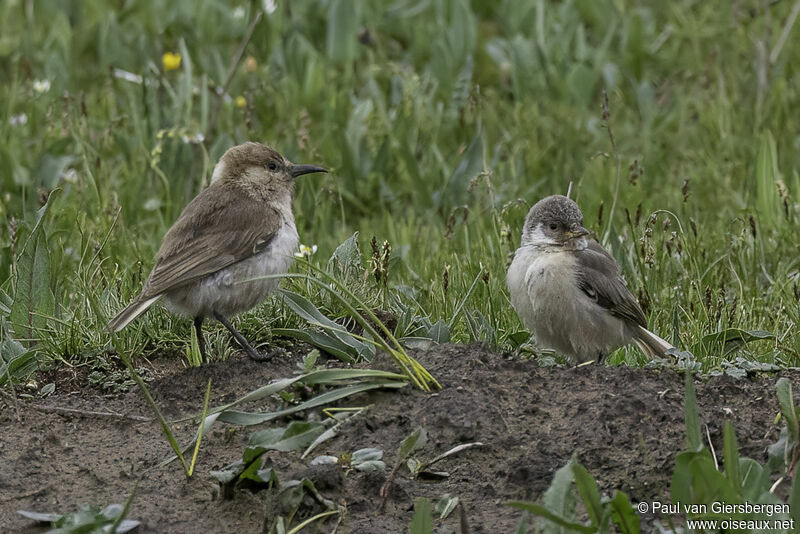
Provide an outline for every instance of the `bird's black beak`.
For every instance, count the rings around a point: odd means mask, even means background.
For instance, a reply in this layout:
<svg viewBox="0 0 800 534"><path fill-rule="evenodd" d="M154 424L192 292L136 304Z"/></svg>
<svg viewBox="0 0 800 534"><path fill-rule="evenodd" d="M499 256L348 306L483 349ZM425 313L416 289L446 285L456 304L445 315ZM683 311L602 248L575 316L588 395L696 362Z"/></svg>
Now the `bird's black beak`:
<svg viewBox="0 0 800 534"><path fill-rule="evenodd" d="M293 178L299 177L299 176L311 173L317 173L320 172L325 173L329 172L325 169L317 166L304 164L293 164L290 169L290 173Z"/></svg>
<svg viewBox="0 0 800 534"><path fill-rule="evenodd" d="M572 227L567 233L569 238L579 238L584 236L589 235L590 232L584 227L580 225L576 225Z"/></svg>

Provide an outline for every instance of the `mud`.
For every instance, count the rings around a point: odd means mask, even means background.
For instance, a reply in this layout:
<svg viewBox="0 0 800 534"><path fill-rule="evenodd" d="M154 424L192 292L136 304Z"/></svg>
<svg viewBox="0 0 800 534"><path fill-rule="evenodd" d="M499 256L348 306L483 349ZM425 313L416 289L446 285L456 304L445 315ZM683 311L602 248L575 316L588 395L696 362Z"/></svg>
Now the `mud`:
<svg viewBox="0 0 800 534"><path fill-rule="evenodd" d="M322 444L312 455L338 455L368 446L384 450L385 473L347 472L338 466L310 466L310 458L301 461L299 452L266 453L281 480L310 478L323 496L348 508L341 521L318 522L302 532L407 533L416 497L458 496L462 505L444 521L434 521L437 532L460 532L462 520L473 533L513 532L519 523L521 513L504 505L508 500L538 499L550 483L553 473L575 453L597 480L601 491L611 496L616 488L627 492L632 501L667 500L674 457L684 446L683 377L675 372L589 365L577 368L549 367L490 352L481 346L444 345L416 356L445 386L439 393L427 394L411 389L367 392L346 400L342 406L372 406L369 410L347 422L337 437ZM262 533L270 499L267 491L236 490L231 500L221 498L218 483L207 474L239 459L253 430L218 424L203 443L194 477L187 479L178 463L156 467L171 451L138 387L121 394L107 394L87 381L85 373L61 370L43 378L56 384L55 393L45 398L23 398L24 388L0 392L0 532L39 533L47 529L15 513L19 510L66 513L87 502L102 506L124 502L135 488L136 492L128 517L142 522L139 533ZM148 385L168 419L199 412L208 378L212 378L212 406L227 402L276 378L291 376L306 349L300 347L267 363L255 363L242 356L200 368L183 368L176 358L166 356L143 364L155 378ZM742 454L764 462L768 445L777 440L775 384L778 375L761 374L742 379L717 377L697 382L700 418L717 451L722 447L722 425L727 417L734 423ZM411 479L403 467L394 480L382 513L379 492L393 466L400 442L418 426L426 427L430 441L417 457L426 461L461 443L480 441L484 444L448 457L434 467L450 475L438 481ZM196 431L196 420L174 425L180 441L186 443ZM263 409L278 409L280 401L272 398ZM781 374L797 381L800 373L788 370ZM642 517L643 530L648 531L652 517ZM388 361L376 365L393 370Z"/></svg>

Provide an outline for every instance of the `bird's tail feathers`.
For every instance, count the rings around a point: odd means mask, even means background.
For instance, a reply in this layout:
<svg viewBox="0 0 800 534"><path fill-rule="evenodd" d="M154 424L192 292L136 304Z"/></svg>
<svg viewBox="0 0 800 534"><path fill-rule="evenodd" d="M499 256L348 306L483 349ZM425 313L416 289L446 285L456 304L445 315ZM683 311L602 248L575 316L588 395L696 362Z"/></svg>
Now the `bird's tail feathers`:
<svg viewBox="0 0 800 534"><path fill-rule="evenodd" d="M133 302L124 309L111 320L106 327L106 331L111 332L118 332L142 314L154 303L162 296L160 295L146 299L138 299Z"/></svg>
<svg viewBox="0 0 800 534"><path fill-rule="evenodd" d="M643 327L639 327L638 331L634 337L634 341L639 348L650 358L657 357L664 357L667 350L674 348L673 345L657 335Z"/></svg>

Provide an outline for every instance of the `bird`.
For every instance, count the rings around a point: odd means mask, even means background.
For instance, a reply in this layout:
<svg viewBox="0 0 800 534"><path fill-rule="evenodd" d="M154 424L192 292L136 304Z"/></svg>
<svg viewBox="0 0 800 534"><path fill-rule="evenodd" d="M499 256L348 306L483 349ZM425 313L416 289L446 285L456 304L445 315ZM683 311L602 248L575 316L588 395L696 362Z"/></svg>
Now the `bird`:
<svg viewBox="0 0 800 534"><path fill-rule="evenodd" d="M512 306L525 326L530 330L536 345L541 348L554 350L567 358L572 363L601 362L616 348L634 343L649 357L664 356L673 345L647 329L647 322L638 302L628 289L616 261L598 242L589 237L590 232L583 226L583 215L577 203L563 195L552 195L539 200L529 211L525 219L520 245L508 269L506 280Z"/></svg>
<svg viewBox="0 0 800 534"><path fill-rule="evenodd" d="M285 274L291 265L299 240L292 209L292 201L296 177L311 173L325 173L326 169L313 165L295 164L268 146L255 142L247 142L227 149L214 168L209 186L200 192L184 209L165 235L155 259L155 264L138 296L108 323L106 330L113 333L121 330L161 299L172 313L192 318L203 362L209 362L201 327L206 318L215 319L225 326L251 359L266 360L229 321L230 317L251 309L265 299L280 281L275 275Z"/></svg>

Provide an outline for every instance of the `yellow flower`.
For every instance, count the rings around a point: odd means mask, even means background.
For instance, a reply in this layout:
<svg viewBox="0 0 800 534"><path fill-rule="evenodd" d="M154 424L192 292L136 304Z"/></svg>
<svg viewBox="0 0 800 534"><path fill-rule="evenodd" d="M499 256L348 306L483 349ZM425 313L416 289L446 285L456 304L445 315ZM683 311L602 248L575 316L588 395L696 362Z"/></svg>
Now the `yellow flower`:
<svg viewBox="0 0 800 534"><path fill-rule="evenodd" d="M247 102L244 96L238 95L235 100L235 105L240 108L244 108L246 106Z"/></svg>
<svg viewBox="0 0 800 534"><path fill-rule="evenodd" d="M163 54L162 60L163 66L165 71L169 71L179 69L181 62L181 55L178 53L167 52Z"/></svg>

